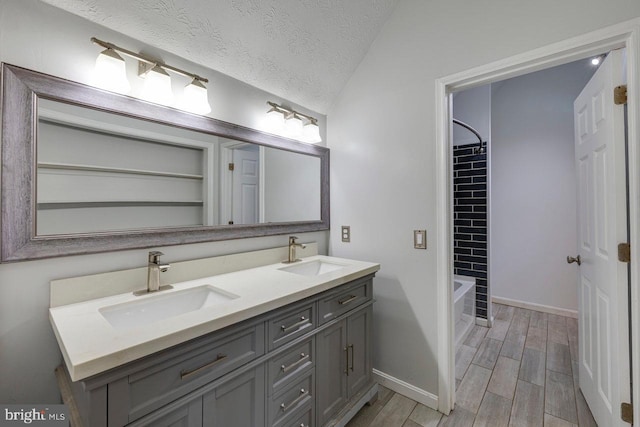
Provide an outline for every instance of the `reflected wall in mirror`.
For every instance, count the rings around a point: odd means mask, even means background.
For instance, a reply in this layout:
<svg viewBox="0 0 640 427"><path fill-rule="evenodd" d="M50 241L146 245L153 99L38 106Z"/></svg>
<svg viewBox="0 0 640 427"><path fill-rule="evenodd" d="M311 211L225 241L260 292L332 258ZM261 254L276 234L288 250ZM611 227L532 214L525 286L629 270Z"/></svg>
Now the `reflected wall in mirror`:
<svg viewBox="0 0 640 427"><path fill-rule="evenodd" d="M208 226L227 224L245 225L263 223L320 220L320 158L308 155L239 141L49 100L41 99L38 103L37 158L37 203L36 236L132 230L150 228Z"/></svg>
<svg viewBox="0 0 640 427"><path fill-rule="evenodd" d="M328 194L329 149L312 146L223 122L130 98L9 65L3 63L2 137L2 261L12 261L84 253L321 230L329 229Z"/></svg>

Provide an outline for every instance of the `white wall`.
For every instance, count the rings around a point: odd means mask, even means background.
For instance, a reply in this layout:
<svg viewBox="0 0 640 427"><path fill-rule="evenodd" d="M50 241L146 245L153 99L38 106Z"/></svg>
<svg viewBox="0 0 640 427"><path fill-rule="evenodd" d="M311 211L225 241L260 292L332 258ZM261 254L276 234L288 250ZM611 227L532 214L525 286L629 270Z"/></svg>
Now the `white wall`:
<svg viewBox="0 0 640 427"><path fill-rule="evenodd" d="M491 0L476 2L465 0L435 1L401 0L364 59L329 112L329 145L332 150L331 196L332 224L330 252L335 255L381 262L381 268L374 282L375 303L374 308L374 367L427 393L438 394L437 331L445 326L437 323L436 287L450 285L436 282L436 255L434 238L436 230L435 184L436 180L435 115L435 79L565 39L640 15L640 3L636 0L619 0L615 5L597 0L514 2ZM427 251L413 249L412 229L427 228ZM351 243L340 242L339 225L351 225Z"/></svg>
<svg viewBox="0 0 640 427"><path fill-rule="evenodd" d="M485 85L455 93L453 94L453 118L457 119L473 127L480 135L483 141L491 141L491 85ZM477 137L466 128L453 124L453 145L461 145L478 143Z"/></svg>
<svg viewBox="0 0 640 427"><path fill-rule="evenodd" d="M501 82L493 93L492 104L492 141L490 153L492 165L490 258L491 268L491 296L571 310L578 309L577 288L578 270L575 264L569 265L566 261L566 255L575 256L577 252L576 231L576 183L574 152L573 102L595 70L584 60Z"/></svg>
<svg viewBox="0 0 640 427"><path fill-rule="evenodd" d="M261 129L267 108L266 101L282 102L277 97L210 70L186 62L75 16L33 0L0 0L0 61L82 82L89 82L94 62L100 49L89 41L90 37L95 36L133 50L157 54L169 64L184 68L210 79L209 90L211 95L212 117L250 127ZM61 356L48 320L49 294L49 280L145 266L148 249L134 250L0 265L0 403L56 403L59 395L53 371L61 361ZM287 236L268 237L160 248L165 253L166 262L171 262L287 245ZM320 253L327 253L328 232L300 234L301 242L318 241ZM319 118L321 129L325 129L325 118L298 106L292 107Z"/></svg>
<svg viewBox="0 0 640 427"><path fill-rule="evenodd" d="M282 150L266 149L264 163L264 205L264 222L306 221L321 219L320 188L320 177L321 171L320 158Z"/></svg>

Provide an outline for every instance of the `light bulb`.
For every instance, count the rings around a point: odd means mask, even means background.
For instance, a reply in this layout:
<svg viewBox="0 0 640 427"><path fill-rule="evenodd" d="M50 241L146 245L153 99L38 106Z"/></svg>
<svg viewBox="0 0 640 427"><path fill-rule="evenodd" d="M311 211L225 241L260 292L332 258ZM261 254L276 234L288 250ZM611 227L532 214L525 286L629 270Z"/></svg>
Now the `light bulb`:
<svg viewBox="0 0 640 427"><path fill-rule="evenodd" d="M180 104L181 109L197 114L205 115L212 111L208 99L208 94L207 89L199 79L193 79L193 81L185 87L182 100Z"/></svg>
<svg viewBox="0 0 640 427"><path fill-rule="evenodd" d="M313 120L303 126L303 135L302 137L305 142L312 143L318 143L322 141L317 123Z"/></svg>
<svg viewBox="0 0 640 427"><path fill-rule="evenodd" d="M97 57L95 67L93 78L93 85L103 89L119 93L125 94L129 92L131 88L126 75L126 64L124 60L115 50L108 48L101 52Z"/></svg>
<svg viewBox="0 0 640 427"><path fill-rule="evenodd" d="M267 113L267 125L269 130L274 133L278 133L282 132L285 124L284 115L281 111L274 107L272 107Z"/></svg>
<svg viewBox="0 0 640 427"><path fill-rule="evenodd" d="M591 60L591 64L595 66L600 64L600 57L596 57Z"/></svg>
<svg viewBox="0 0 640 427"><path fill-rule="evenodd" d="M169 75L162 67L155 65L152 69L147 72L144 76L145 81L143 87L141 96L148 101L169 106L173 100L173 96L171 86L171 79Z"/></svg>
<svg viewBox="0 0 640 427"><path fill-rule="evenodd" d="M302 133L303 128L303 124L301 118L294 113L286 118L285 125L285 131L286 135L292 138L298 138Z"/></svg>

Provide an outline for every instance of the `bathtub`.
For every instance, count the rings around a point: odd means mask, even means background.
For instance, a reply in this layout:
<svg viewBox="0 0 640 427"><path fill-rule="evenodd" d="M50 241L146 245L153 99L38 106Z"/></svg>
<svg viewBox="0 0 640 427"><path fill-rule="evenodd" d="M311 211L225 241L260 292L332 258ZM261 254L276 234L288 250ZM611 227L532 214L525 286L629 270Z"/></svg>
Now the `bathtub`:
<svg viewBox="0 0 640 427"><path fill-rule="evenodd" d="M455 336L455 341L456 349L465 340L475 323L475 297L476 279L473 277L454 275L454 314Z"/></svg>

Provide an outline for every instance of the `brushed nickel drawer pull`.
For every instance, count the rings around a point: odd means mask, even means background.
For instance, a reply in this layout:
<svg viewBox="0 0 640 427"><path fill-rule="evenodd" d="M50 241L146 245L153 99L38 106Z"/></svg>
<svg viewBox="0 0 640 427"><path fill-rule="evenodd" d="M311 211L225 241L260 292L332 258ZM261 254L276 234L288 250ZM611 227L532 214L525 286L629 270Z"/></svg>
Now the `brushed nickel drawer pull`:
<svg viewBox="0 0 640 427"><path fill-rule="evenodd" d="M201 372L212 367L226 359L228 356L222 353L218 353L216 359L206 364L192 370L188 371L181 371L180 376L181 380L188 378Z"/></svg>
<svg viewBox="0 0 640 427"><path fill-rule="evenodd" d="M283 365L281 365L281 369L283 373L286 373L293 369L297 367L304 362L310 359L310 354L300 353L300 359L287 366Z"/></svg>
<svg viewBox="0 0 640 427"><path fill-rule="evenodd" d="M309 323L305 316L301 316L299 321L289 326L281 325L281 330L285 333L287 333L292 330L297 329L301 326L302 326Z"/></svg>
<svg viewBox="0 0 640 427"><path fill-rule="evenodd" d="M281 409L283 412L287 412L289 410L294 407L309 395L309 391L307 391L303 388L299 390L301 394L294 400L289 404L285 406L285 402L280 405Z"/></svg>
<svg viewBox="0 0 640 427"><path fill-rule="evenodd" d="M352 344L348 346L350 348L351 352L351 364L350 369L352 373L354 370L354 345Z"/></svg>
<svg viewBox="0 0 640 427"><path fill-rule="evenodd" d="M344 347L343 351L345 352L345 368L344 372L348 377L349 375L349 347Z"/></svg>
<svg viewBox="0 0 640 427"><path fill-rule="evenodd" d="M338 300L338 304L343 305L349 304L351 302L358 298L357 295L350 295L347 299L339 301Z"/></svg>

